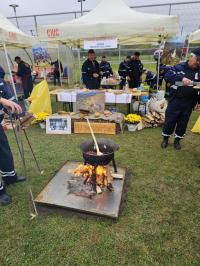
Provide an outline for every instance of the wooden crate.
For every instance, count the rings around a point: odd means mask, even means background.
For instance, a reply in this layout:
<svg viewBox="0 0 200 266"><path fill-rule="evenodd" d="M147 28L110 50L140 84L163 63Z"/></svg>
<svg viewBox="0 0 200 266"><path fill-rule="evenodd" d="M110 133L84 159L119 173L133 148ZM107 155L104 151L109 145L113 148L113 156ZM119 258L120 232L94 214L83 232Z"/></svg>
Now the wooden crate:
<svg viewBox="0 0 200 266"><path fill-rule="evenodd" d="M114 123L104 123L92 122L91 125L94 132L94 133L99 134L107 134L112 135L116 134L116 124ZM90 130L88 125L87 122L74 122L74 132L75 134L79 134L90 133Z"/></svg>

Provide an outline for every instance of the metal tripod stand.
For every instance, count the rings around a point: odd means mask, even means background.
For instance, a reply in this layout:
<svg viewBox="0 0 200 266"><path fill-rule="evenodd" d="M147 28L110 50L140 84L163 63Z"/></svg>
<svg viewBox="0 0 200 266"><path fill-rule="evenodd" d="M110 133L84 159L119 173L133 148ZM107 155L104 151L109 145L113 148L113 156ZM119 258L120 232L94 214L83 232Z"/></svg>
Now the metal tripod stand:
<svg viewBox="0 0 200 266"><path fill-rule="evenodd" d="M37 168L41 175L43 174L43 172L40 167L34 152L27 134L25 129L22 126L20 118L17 116L15 116L15 119L18 123L17 128L16 126L15 128L13 115L9 113L9 115L12 127L17 145L22 162L24 173L26 177L26 181L28 193L30 194L31 201L33 209L33 213L32 210L30 211L31 219L38 217L38 214L37 209L35 204L33 195L30 183L28 178L27 171L25 156L24 147L22 137L22 131L23 131L28 144L34 159Z"/></svg>

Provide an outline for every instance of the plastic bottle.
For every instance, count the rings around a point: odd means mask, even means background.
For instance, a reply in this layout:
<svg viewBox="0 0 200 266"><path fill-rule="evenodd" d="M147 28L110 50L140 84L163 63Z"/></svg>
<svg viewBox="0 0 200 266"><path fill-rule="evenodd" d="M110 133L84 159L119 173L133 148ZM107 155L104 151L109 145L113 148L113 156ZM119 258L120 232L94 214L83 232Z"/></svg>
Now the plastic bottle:
<svg viewBox="0 0 200 266"><path fill-rule="evenodd" d="M127 77L126 77L125 90L124 88L125 92L129 91L129 86Z"/></svg>

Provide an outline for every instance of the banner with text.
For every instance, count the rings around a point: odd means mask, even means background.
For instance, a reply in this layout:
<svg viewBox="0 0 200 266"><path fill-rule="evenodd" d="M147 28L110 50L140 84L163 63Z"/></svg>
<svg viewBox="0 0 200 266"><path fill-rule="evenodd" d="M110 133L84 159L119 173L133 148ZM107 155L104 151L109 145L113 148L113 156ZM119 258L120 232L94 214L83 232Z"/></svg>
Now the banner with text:
<svg viewBox="0 0 200 266"><path fill-rule="evenodd" d="M117 38L111 37L109 38L102 38L88 39L84 40L84 49L88 50L91 49L104 49L117 48L117 43L118 45Z"/></svg>

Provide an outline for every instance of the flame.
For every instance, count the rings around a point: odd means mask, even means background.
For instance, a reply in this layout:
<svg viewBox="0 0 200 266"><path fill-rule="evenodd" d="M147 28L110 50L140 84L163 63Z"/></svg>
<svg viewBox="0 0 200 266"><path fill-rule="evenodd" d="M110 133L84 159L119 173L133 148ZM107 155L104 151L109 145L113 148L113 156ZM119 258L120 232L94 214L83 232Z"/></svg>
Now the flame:
<svg viewBox="0 0 200 266"><path fill-rule="evenodd" d="M110 186L112 182L113 179L110 173L110 171L109 166L98 166L97 165L96 170L94 166L90 165L86 165L80 164L73 172L74 175L78 177L78 176L82 176L83 177L85 181L83 182L88 183L92 183L93 181L92 177L95 175L96 181L96 185L101 187L101 188ZM94 169L95 170L95 174L94 171Z"/></svg>

